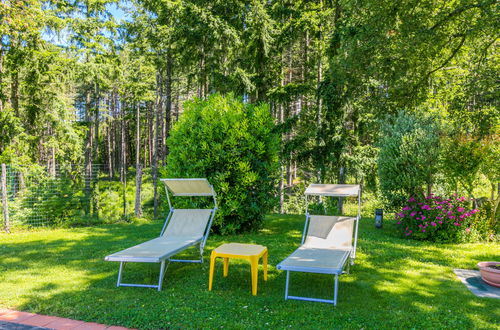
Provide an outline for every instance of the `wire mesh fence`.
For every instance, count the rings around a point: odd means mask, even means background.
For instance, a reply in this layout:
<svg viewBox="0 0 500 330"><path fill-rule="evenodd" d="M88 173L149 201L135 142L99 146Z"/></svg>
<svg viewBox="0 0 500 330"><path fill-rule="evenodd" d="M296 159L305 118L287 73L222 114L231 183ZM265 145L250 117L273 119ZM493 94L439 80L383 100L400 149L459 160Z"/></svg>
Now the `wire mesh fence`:
<svg viewBox="0 0 500 330"><path fill-rule="evenodd" d="M2 164L2 203L1 205L4 225L7 229L9 225L14 227L25 226L33 227L54 225L75 217L98 217L96 196L95 191L98 187L98 179L100 174L104 169L103 165L95 164L86 168L80 164L59 165L50 167L44 166L36 166L8 165Z"/></svg>

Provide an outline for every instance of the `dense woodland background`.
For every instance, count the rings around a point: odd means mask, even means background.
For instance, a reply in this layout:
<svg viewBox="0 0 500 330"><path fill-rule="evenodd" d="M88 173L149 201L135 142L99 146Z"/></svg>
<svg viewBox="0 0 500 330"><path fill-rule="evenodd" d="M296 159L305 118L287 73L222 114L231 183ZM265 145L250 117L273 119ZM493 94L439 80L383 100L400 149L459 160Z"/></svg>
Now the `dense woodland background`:
<svg viewBox="0 0 500 330"><path fill-rule="evenodd" d="M286 211L294 203L293 194L306 182L362 182L368 192L378 192L377 162L385 125L402 112L429 119L438 126L444 152L439 159L443 177L426 180L429 192L438 181L450 191L463 192L474 197L480 193L493 200L498 189L499 97L500 63L498 53L500 25L499 7L496 0L447 1L441 0L414 1L356 0L277 1L197 0L110 1L106 0L71 1L5 0L0 3L0 163L26 166L45 165L50 175L61 164L83 164L88 175L95 164L103 164L106 176L124 181L129 168L135 168L139 192L143 168L154 183L154 214L159 206L156 183L169 153L166 141L172 127L182 114L184 102L195 97L203 99L214 93L234 95L249 103L267 102L282 140L280 155L279 211ZM91 182L86 180L85 194L92 194ZM119 20L112 13L126 13Z"/></svg>

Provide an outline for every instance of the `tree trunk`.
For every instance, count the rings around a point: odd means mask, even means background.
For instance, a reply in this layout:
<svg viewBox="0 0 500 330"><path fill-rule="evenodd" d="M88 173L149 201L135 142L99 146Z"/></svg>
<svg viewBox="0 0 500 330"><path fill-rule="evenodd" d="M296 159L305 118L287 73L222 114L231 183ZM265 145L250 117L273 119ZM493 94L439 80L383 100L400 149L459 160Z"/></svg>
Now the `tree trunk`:
<svg viewBox="0 0 500 330"><path fill-rule="evenodd" d="M4 58L3 47L3 43L1 39L0 41L0 112L3 111L3 107L5 96L4 98L3 89L3 62Z"/></svg>
<svg viewBox="0 0 500 330"><path fill-rule="evenodd" d="M57 177L56 176L56 162L55 153L55 149L54 147L50 147L50 176L53 178Z"/></svg>
<svg viewBox="0 0 500 330"><path fill-rule="evenodd" d="M92 169L92 129L90 117L91 106L90 102L91 98L89 89L86 92L85 117L85 122L87 126L87 131L85 143L84 176L85 185L84 189L85 199L85 215L90 215L91 191L91 183L90 181Z"/></svg>
<svg viewBox="0 0 500 330"><path fill-rule="evenodd" d="M11 95L10 102L16 116L17 117L19 117L19 76L16 69L11 75Z"/></svg>
<svg viewBox="0 0 500 330"><path fill-rule="evenodd" d="M111 117L108 117L107 122L108 120L107 131L107 145L108 171L108 175L109 179L112 179L114 170L113 167L113 159L112 155L113 153L112 134L113 134L111 125L112 125Z"/></svg>
<svg viewBox="0 0 500 330"><path fill-rule="evenodd" d="M323 40L322 25L321 21L319 25L319 30L317 56L318 65L317 66L317 90L319 90L320 84L322 80L323 71L322 58L322 44ZM322 112L322 100L320 94L321 93L317 93L316 101L317 111L316 123L317 127L316 146L319 152L319 147L321 143ZM324 175L325 175L324 170L325 166L322 155L319 155L317 161L318 159L319 164L317 164L317 174L319 183L322 183ZM321 10L323 10L323 1L320 1Z"/></svg>
<svg viewBox="0 0 500 330"><path fill-rule="evenodd" d="M345 168L342 166L341 165L339 172L339 176L338 183L340 184L344 184L345 182ZM343 213L343 203L344 199L343 197L339 197L338 200L338 211L341 216Z"/></svg>
<svg viewBox="0 0 500 330"><path fill-rule="evenodd" d="M141 196L142 171L140 160L140 107L137 103L136 118L136 175L136 183L135 206L135 217L142 217Z"/></svg>
<svg viewBox="0 0 500 330"><path fill-rule="evenodd" d="M158 198L158 165L159 153L160 127L160 123L161 101L161 74L162 73L158 72L156 81L157 85L156 92L155 131L155 137L153 141L153 155L152 170L152 174L154 193L154 218L157 218L158 214L159 199Z"/></svg>
<svg viewBox="0 0 500 330"><path fill-rule="evenodd" d="M154 119L154 113L153 104L151 101L148 106L148 116L147 114L148 120L148 147L149 151L148 154L149 164L152 165L153 153L153 148L154 144L153 139L154 131L153 127Z"/></svg>
<svg viewBox="0 0 500 330"><path fill-rule="evenodd" d="M8 195L7 186L7 169L5 164L1 164L1 194L2 202L4 230L8 233L10 233L10 223L8 207L8 198L7 193Z"/></svg>
<svg viewBox="0 0 500 330"><path fill-rule="evenodd" d="M164 136L165 140L163 152L164 158L164 165L166 162L166 158L168 154L168 148L166 143L167 137L168 139L171 123L172 101L172 63L173 61L172 58L170 49L167 56L166 79L166 84L165 89L166 89L165 118L165 123Z"/></svg>
<svg viewBox="0 0 500 330"><path fill-rule="evenodd" d="M99 119L100 111L100 95L99 86L96 82L95 87L95 98L94 121L94 133L92 151L93 156L91 157L98 163L99 161L99 131L100 117ZM94 170L95 164L91 168L91 180L92 192L91 196L92 200L92 215L97 218L99 217L98 211L99 211L97 191L98 185L96 181L98 177L98 169Z"/></svg>
<svg viewBox="0 0 500 330"><path fill-rule="evenodd" d="M127 104L123 103L121 109L121 117L122 115L121 122L121 160L120 177L123 187L123 217L126 218L127 214L126 190L126 183L127 185L126 176L126 172L127 162L126 155L127 157L126 150L126 142L125 138L126 130L126 126L125 113L126 105Z"/></svg>

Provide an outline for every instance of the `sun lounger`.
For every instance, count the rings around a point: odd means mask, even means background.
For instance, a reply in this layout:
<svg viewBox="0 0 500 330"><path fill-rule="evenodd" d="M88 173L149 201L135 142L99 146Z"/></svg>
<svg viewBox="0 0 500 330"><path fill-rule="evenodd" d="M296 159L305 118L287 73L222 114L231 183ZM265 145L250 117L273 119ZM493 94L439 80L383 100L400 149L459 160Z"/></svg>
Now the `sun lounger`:
<svg viewBox="0 0 500 330"><path fill-rule="evenodd" d="M121 251L104 257L106 261L111 261L120 262L118 275L117 286L125 286L146 287L157 288L160 292L164 275L169 262L192 262L199 263L203 262L203 251L217 207L216 196L215 192L212 187L206 179L160 179L165 185L168 204L170 209L159 237ZM121 283L124 265L128 262L155 263L160 263L160 271L158 285L140 284L133 284ZM214 207L210 209L175 209L172 205L169 194L173 196L204 196L213 198ZM195 245L199 245L200 259L193 260L177 259L172 259L173 256Z"/></svg>
<svg viewBox="0 0 500 330"><path fill-rule="evenodd" d="M344 272L344 268L354 263L357 242L358 224L360 217L360 187L356 185L311 184L305 191L307 206L309 196L332 197L341 197L358 196L358 215L355 217L310 215L306 208L306 219L304 227L301 246L288 257L277 265L277 269L286 271L285 299L291 299L331 303L336 305L338 289L338 276ZM335 276L334 295L333 300L288 295L290 276L290 272L299 272L329 274Z"/></svg>

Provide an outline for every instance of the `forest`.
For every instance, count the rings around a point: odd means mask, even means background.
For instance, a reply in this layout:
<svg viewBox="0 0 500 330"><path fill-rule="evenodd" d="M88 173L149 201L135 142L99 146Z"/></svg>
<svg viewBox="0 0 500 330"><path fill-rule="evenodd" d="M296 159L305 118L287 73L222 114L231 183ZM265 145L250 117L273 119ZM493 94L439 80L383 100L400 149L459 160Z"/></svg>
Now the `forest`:
<svg viewBox="0 0 500 330"><path fill-rule="evenodd" d="M279 135L277 184L269 189L276 197L276 203L266 208L282 213L298 211L296 196L308 182L362 183L365 196L372 196L374 207L384 205L391 211L403 206L403 200L416 193L446 195L454 193L475 199L495 200L500 192L499 42L500 20L498 3L494 0L425 1L349 0L247 0L126 0L4 0L0 5L0 163L27 168L43 167L49 175L65 164L80 164L88 177L98 164L103 176L124 182L131 170L136 177L136 216L142 215L140 195L143 172L154 187L152 206L156 217L159 204L158 179L167 172L171 145L168 141L188 102L210 99L212 95L233 98L244 104L267 105L272 133ZM91 196L95 188L91 180L85 180L84 194Z"/></svg>

